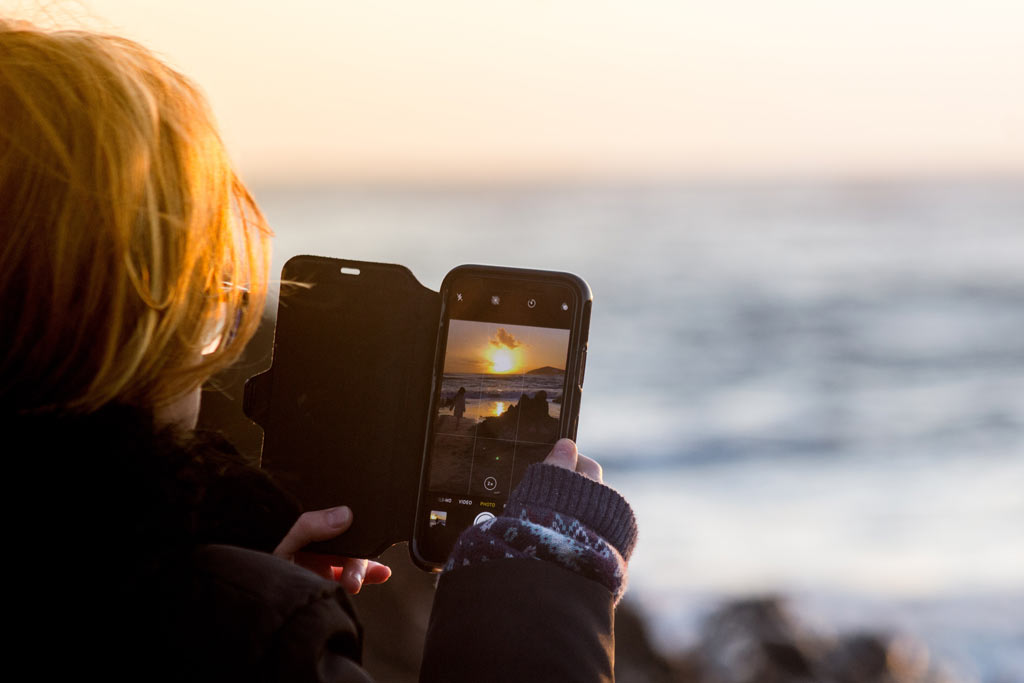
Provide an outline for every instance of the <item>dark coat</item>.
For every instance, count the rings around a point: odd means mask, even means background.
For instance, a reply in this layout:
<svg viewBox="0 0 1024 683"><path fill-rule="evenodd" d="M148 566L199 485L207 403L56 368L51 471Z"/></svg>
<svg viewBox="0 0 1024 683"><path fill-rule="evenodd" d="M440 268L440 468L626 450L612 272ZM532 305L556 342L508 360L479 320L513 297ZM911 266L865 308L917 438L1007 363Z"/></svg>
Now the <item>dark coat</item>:
<svg viewBox="0 0 1024 683"><path fill-rule="evenodd" d="M145 415L116 406L87 417L1 418L8 482L17 483L21 525L15 525L12 544L35 561L21 564L14 585L31 587L14 620L25 637L25 656L34 658L42 678L80 678L93 671L103 680L226 681L369 681L361 666L362 632L350 602L338 585L269 554L297 517L300 509L260 471L248 465L217 437L156 433ZM510 560L450 571L441 578L431 619L421 681L611 681L612 595L602 585L538 560Z"/></svg>
<svg viewBox="0 0 1024 683"><path fill-rule="evenodd" d="M144 621L153 624L160 644L150 654L150 661L166 662L165 680L194 681L223 681L368 682L372 679L361 666L362 634L353 609L339 586L291 563L264 553L227 545L196 546L186 562L161 580L162 599L155 602L164 613L143 615Z"/></svg>
<svg viewBox="0 0 1024 683"><path fill-rule="evenodd" d="M602 585L553 564L535 559L508 559L452 570L441 576L431 615L421 672L421 681L478 682L500 683L527 682L597 683L613 681L613 601L611 593Z"/></svg>

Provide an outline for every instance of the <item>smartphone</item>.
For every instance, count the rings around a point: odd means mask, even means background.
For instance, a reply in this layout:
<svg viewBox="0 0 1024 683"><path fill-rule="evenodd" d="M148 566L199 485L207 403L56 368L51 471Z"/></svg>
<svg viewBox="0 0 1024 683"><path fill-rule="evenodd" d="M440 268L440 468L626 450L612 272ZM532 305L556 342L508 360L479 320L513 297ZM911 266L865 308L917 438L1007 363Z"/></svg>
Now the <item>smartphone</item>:
<svg viewBox="0 0 1024 683"><path fill-rule="evenodd" d="M543 461L558 438L575 438L584 376L592 296L586 281L569 273L479 266L460 266L447 275L441 287L441 312L432 383L432 390L411 547L412 557L423 569L440 570L460 533L468 527L500 515L510 494L531 464Z"/></svg>

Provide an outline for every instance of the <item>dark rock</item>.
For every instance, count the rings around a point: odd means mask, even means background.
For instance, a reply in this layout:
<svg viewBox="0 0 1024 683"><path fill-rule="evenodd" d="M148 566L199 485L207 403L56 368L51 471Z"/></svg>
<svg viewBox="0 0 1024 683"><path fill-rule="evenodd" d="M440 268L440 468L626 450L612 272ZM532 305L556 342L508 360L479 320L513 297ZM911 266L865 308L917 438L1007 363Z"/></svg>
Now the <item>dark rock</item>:
<svg viewBox="0 0 1024 683"><path fill-rule="evenodd" d="M540 443L553 443L558 437L558 419L550 416L546 391L539 391L531 397L526 394L522 394L517 404L513 404L499 417L488 417L481 422L478 428L479 435L484 437L511 440L515 439Z"/></svg>
<svg viewBox="0 0 1024 683"><path fill-rule="evenodd" d="M706 618L692 659L699 662L700 680L724 683L742 683L758 681L765 683L793 683L818 680L817 661L823 644L812 635L806 632L787 610L783 602L773 597L744 599L721 607Z"/></svg>
<svg viewBox="0 0 1024 683"><path fill-rule="evenodd" d="M930 667L927 649L919 642L910 638L883 633L858 633L834 639L810 631L791 615L783 600L775 597L762 597L728 603L716 610L705 620L698 643L683 657L696 672L696 678L688 679L708 683L801 683L810 681L826 683L937 683L944 678Z"/></svg>

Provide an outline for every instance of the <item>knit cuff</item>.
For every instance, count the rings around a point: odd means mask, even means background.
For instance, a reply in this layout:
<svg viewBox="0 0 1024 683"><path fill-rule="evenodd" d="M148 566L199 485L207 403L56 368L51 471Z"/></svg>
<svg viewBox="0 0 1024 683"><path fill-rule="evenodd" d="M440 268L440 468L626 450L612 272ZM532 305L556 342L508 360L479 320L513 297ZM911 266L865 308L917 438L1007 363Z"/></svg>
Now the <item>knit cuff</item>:
<svg viewBox="0 0 1024 683"><path fill-rule="evenodd" d="M637 540L637 526L634 514L628 502L614 489L567 469L542 463L530 465L521 481L512 493L506 505L503 516L517 517L532 508L542 508L575 518L613 546L625 560L629 559Z"/></svg>
<svg viewBox="0 0 1024 683"><path fill-rule="evenodd" d="M604 585L612 594L616 605L626 590L628 572L627 563L614 547L576 519L548 510L535 510L530 514L524 513L519 519L503 515L472 526L461 534L445 566L445 571L510 558L529 558L551 563Z"/></svg>

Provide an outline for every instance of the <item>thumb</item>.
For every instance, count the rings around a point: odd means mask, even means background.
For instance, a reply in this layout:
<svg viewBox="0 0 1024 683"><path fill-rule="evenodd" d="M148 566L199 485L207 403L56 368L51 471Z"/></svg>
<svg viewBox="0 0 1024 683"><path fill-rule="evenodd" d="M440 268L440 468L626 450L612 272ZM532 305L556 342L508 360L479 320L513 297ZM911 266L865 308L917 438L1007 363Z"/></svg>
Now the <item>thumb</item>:
<svg viewBox="0 0 1024 683"><path fill-rule="evenodd" d="M567 469L571 471L575 471L578 459L578 453L576 445L572 440L565 438L555 443L549 455L545 459L543 463Z"/></svg>

